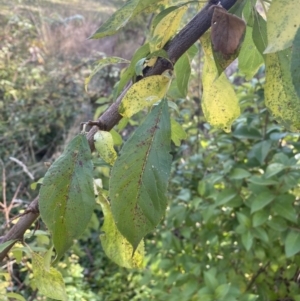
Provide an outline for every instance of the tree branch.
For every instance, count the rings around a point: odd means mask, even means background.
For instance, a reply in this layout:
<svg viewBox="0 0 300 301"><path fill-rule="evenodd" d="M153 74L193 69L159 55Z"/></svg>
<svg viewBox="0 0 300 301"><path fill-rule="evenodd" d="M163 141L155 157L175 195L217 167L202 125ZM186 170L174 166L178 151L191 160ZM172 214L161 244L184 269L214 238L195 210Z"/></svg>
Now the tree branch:
<svg viewBox="0 0 300 301"><path fill-rule="evenodd" d="M3 243L10 240L23 240L23 237L26 230L30 228L30 227L38 217L39 216L38 203L38 197L36 197L30 204L27 209L25 215L21 216L17 223L2 237L0 239L0 243ZM9 251L13 245L10 245L1 252L0 253L0 262L4 259Z"/></svg>
<svg viewBox="0 0 300 301"><path fill-rule="evenodd" d="M167 51L170 61L174 64L210 27L213 11L210 7L217 4L220 0L210 0L207 4L184 28L165 46L165 50ZM123 118L118 112L118 108L123 98L131 85L130 83L117 99L97 120L100 124L104 124L106 129L109 131ZM159 58L154 67L146 71L143 77L162 74L166 69L171 69L171 65L169 61L162 58ZM93 126L89 131L87 136L91 150L94 151L94 135L98 130L98 126ZM228 10L230 8L238 1L236 0L224 0L220 2L224 8Z"/></svg>
<svg viewBox="0 0 300 301"><path fill-rule="evenodd" d="M165 46L169 58L173 64L207 31L210 27L213 10L209 9L212 5L216 5L220 0L210 0L204 8ZM2 237L0 243L15 239L21 240L25 232L38 217L38 197L30 205L30 210L26 215L22 216L19 220L9 231L6 235ZM130 82L114 103L99 117L98 122L104 125L109 132L123 117L118 112L118 108L123 98L132 84ZM162 74L166 70L171 68L170 62L161 58L157 60L157 61L154 67L145 72L144 77L149 76ZM87 137L91 150L94 151L94 135L98 130L98 126L93 126L88 133ZM222 6L227 10L233 6L238 0L221 0ZM0 262L4 259L12 246L11 246L0 252Z"/></svg>

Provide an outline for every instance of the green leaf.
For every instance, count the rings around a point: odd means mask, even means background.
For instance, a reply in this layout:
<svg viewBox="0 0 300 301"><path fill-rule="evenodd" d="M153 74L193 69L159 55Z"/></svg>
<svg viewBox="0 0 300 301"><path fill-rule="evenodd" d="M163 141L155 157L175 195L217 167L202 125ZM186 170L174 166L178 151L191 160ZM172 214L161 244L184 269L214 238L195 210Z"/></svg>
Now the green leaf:
<svg viewBox="0 0 300 301"><path fill-rule="evenodd" d="M269 178L277 174L286 168L285 167L283 164L279 163L273 163L269 165L268 166L264 175L266 177L264 178Z"/></svg>
<svg viewBox="0 0 300 301"><path fill-rule="evenodd" d="M22 296L20 294L9 292L11 293L6 293L6 295L9 299L13 299L15 301L15 300L26 301L26 299Z"/></svg>
<svg viewBox="0 0 300 301"><path fill-rule="evenodd" d="M265 49L265 53L270 53L277 52L283 50L292 46L292 42L300 25L299 10L300 12L300 2L297 0L273 0L268 11L267 16L267 22L268 44L267 48Z"/></svg>
<svg viewBox="0 0 300 301"><path fill-rule="evenodd" d="M278 183L278 181L269 179L266 179L260 176L253 176L247 180L249 181L249 182L254 184L262 186L277 185Z"/></svg>
<svg viewBox="0 0 300 301"><path fill-rule="evenodd" d="M230 175L230 178L233 179L237 180L246 178L251 176L251 172L250 174L247 170L240 168L237 168L233 169Z"/></svg>
<svg viewBox="0 0 300 301"><path fill-rule="evenodd" d="M252 223L253 227L257 227L264 224L268 219L270 214L268 211L269 210L261 210L259 211L254 213L252 219Z"/></svg>
<svg viewBox="0 0 300 301"><path fill-rule="evenodd" d="M300 131L300 101L295 91L290 72L291 58L291 48L272 54L266 54L266 73L265 96L265 103L276 119L284 125L288 129L292 131Z"/></svg>
<svg viewBox="0 0 300 301"><path fill-rule="evenodd" d="M186 97L188 90L188 85L191 72L191 68L189 58L187 54L185 52L176 63L174 67L176 79L177 86L179 91L182 95L182 97Z"/></svg>
<svg viewBox="0 0 300 301"><path fill-rule="evenodd" d="M216 203L218 206L223 205L227 203L233 199L237 195L236 191L230 188L225 189L223 191L218 194L217 198Z"/></svg>
<svg viewBox="0 0 300 301"><path fill-rule="evenodd" d="M291 230L288 234L285 241L285 253L287 257L290 257L300 252L300 232L298 231Z"/></svg>
<svg viewBox="0 0 300 301"><path fill-rule="evenodd" d="M176 146L180 146L182 140L186 138L186 133L180 124L177 122L172 118L171 119L171 138L174 143Z"/></svg>
<svg viewBox="0 0 300 301"><path fill-rule="evenodd" d="M127 239L135 250L143 237L149 232L155 228L164 215L167 204L166 192L171 165L170 146L171 132L167 101L162 101L159 105L154 107L144 122L124 145L118 158L112 170L110 182L110 193L111 207L115 222L119 230Z"/></svg>
<svg viewBox="0 0 300 301"><path fill-rule="evenodd" d="M17 247L17 249L15 246L14 249L13 247L11 251L13 255L13 256L18 264L20 264L24 255L23 252L22 248Z"/></svg>
<svg viewBox="0 0 300 301"><path fill-rule="evenodd" d="M214 297L212 293L211 292L213 291L206 286L198 290L197 295L198 299L200 300L201 297L201 301L213 301L214 299Z"/></svg>
<svg viewBox="0 0 300 301"><path fill-rule="evenodd" d="M115 130L113 128L110 132L111 135L113 139L113 144L117 146L122 145L123 141L122 136Z"/></svg>
<svg viewBox="0 0 300 301"><path fill-rule="evenodd" d="M170 78L164 75L157 75L148 77L142 79L133 85L127 92L123 99L119 108L119 113L123 116L129 118L136 113L143 109L151 106L155 103L162 99L165 95L169 86Z"/></svg>
<svg viewBox="0 0 300 301"><path fill-rule="evenodd" d="M116 57L107 57L97 61L97 65L93 70L90 75L86 78L85 79L85 89L87 92L87 87L90 81L96 73L97 73L102 69L107 66L112 64L125 63L129 63L131 62L127 60L122 58Z"/></svg>
<svg viewBox="0 0 300 301"><path fill-rule="evenodd" d="M176 111L177 114L180 114L179 109L176 103L170 100L168 100L168 107L171 108L175 111Z"/></svg>
<svg viewBox="0 0 300 301"><path fill-rule="evenodd" d="M104 223L101 229L105 234L100 234L100 238L103 249L106 255L113 261L120 266L128 268L143 268L144 250L144 244L143 239L139 244L133 256L132 256L134 249L126 239L119 231L116 226L112 215L110 205L106 198L99 192L98 200L101 206L104 216Z"/></svg>
<svg viewBox="0 0 300 301"><path fill-rule="evenodd" d="M119 131L123 130L127 125L129 121L129 119L127 118L122 118L119 123L118 126L117 125Z"/></svg>
<svg viewBox="0 0 300 301"><path fill-rule="evenodd" d="M167 0L129 0L106 21L97 30L91 37L91 38L95 39L99 39L108 36L113 35L121 28L125 26L128 22L130 20L135 16L139 14L144 11L145 12L152 12L156 10L158 6L167 2Z"/></svg>
<svg viewBox="0 0 300 301"><path fill-rule="evenodd" d="M230 290L230 284L222 284L218 286L215 291L215 296L216 300L223 300L229 292Z"/></svg>
<svg viewBox="0 0 300 301"><path fill-rule="evenodd" d="M200 196L204 196L208 189L207 188L208 185L207 184L205 180L202 180L198 182L198 185L197 190Z"/></svg>
<svg viewBox="0 0 300 301"><path fill-rule="evenodd" d="M254 17L254 21L252 35L253 41L261 55L264 56L264 50L266 49L267 45L267 24L266 22L261 16L258 12L255 12Z"/></svg>
<svg viewBox="0 0 300 301"><path fill-rule="evenodd" d="M135 65L135 75L138 76L143 76L143 70L145 67L146 57L144 57L138 61Z"/></svg>
<svg viewBox="0 0 300 301"><path fill-rule="evenodd" d="M211 291L215 291L217 289L218 285L218 281L216 277L216 271L217 270L213 269L208 270L210 271L204 272L204 280L205 284Z"/></svg>
<svg viewBox="0 0 300 301"><path fill-rule="evenodd" d="M60 272L52 267L51 266L49 270L45 268L44 263L44 258L38 254L32 252L32 266L34 279L35 283L38 288L40 293L47 297L57 300L66 300L68 299L66 294L64 281L62 276Z"/></svg>
<svg viewBox="0 0 300 301"><path fill-rule="evenodd" d="M246 232L242 234L241 239L242 237L242 242L246 250L249 251L251 249L253 242L253 237L250 231L246 231Z"/></svg>
<svg viewBox="0 0 300 301"><path fill-rule="evenodd" d="M269 242L269 238L267 232L263 229L265 228L259 227L252 229L252 235L257 238L264 242L268 243Z"/></svg>
<svg viewBox="0 0 300 301"><path fill-rule="evenodd" d="M288 227L288 225L285 219L279 216L272 216L272 219L268 221L267 225L272 229L279 232L285 231Z"/></svg>
<svg viewBox="0 0 300 301"><path fill-rule="evenodd" d="M228 12L237 16L241 18L243 17L243 12L244 8L248 1L249 0L239 0L241 1L236 1L236 2L228 11Z"/></svg>
<svg viewBox="0 0 300 301"><path fill-rule="evenodd" d="M255 75L259 68L264 62L263 58L260 53L257 49L253 41L252 36L252 28L248 26L247 26L245 38L240 51L238 58L238 62L240 71L244 73L246 77L247 80L250 80Z"/></svg>
<svg viewBox="0 0 300 301"><path fill-rule="evenodd" d="M107 163L111 165L113 165L115 161L117 158L117 154L114 148L114 143L112 135L109 132L105 131L98 131L94 136L94 140L95 148L99 154L102 159Z"/></svg>
<svg viewBox="0 0 300 301"><path fill-rule="evenodd" d="M294 208L291 204L286 204L283 202L275 202L273 206L272 207L274 211L275 212L280 216L285 218L286 219L295 223L297 222L297 215Z"/></svg>
<svg viewBox="0 0 300 301"><path fill-rule="evenodd" d="M153 35L149 42L151 52L153 52L157 50L162 49L165 45L177 31L180 24L182 18L187 9L187 6L182 6L177 8L177 9L172 11L159 21L153 32Z"/></svg>
<svg viewBox="0 0 300 301"><path fill-rule="evenodd" d="M186 53L188 56L190 61L194 60L193 59L199 51L199 48L195 45L197 44L193 44L187 51Z"/></svg>
<svg viewBox="0 0 300 301"><path fill-rule="evenodd" d="M250 128L244 125L238 124L238 125L235 129L233 133L233 136L241 139L259 139L262 137L260 132L256 129L254 128Z"/></svg>
<svg viewBox="0 0 300 301"><path fill-rule="evenodd" d="M81 235L84 231L91 217L95 206L95 202L93 184L93 165L91 159L91 153L88 142L84 134L79 134L69 143L61 156L51 165L44 178L39 194L39 208L42 219L52 234L54 246L57 254L55 261L57 262L68 248L73 244L73 240Z"/></svg>
<svg viewBox="0 0 300 301"><path fill-rule="evenodd" d="M164 58L168 60L169 60L168 54L166 50L162 49L159 49L159 50L152 52L151 53L147 55L147 59L150 59L155 57L159 57Z"/></svg>
<svg viewBox="0 0 300 301"><path fill-rule="evenodd" d="M202 77L203 81L203 91L202 108L206 119L212 126L223 129L226 133L231 131L231 125L236 118L240 115L240 109L237 97L231 84L223 73L219 76L213 57L209 34L205 33L201 38L201 43L205 53L205 60Z"/></svg>
<svg viewBox="0 0 300 301"><path fill-rule="evenodd" d="M244 202L242 197L240 195L236 195L236 197L235 197L227 203L226 202L226 206L234 208L238 208L243 205Z"/></svg>
<svg viewBox="0 0 300 301"><path fill-rule="evenodd" d="M239 1L237 1L236 5L239 2L240 2L240 6L241 6L243 10L242 13L240 8L238 13L233 13L235 14L241 18L243 18L248 26L253 27L254 19L255 7L254 3L250 0L251 1L245 0L243 0ZM231 9L228 11L231 12Z"/></svg>
<svg viewBox="0 0 300 301"><path fill-rule="evenodd" d="M51 263L52 256L53 250L53 244L47 251L44 255L44 268L48 271L49 271Z"/></svg>
<svg viewBox="0 0 300 301"><path fill-rule="evenodd" d="M275 195L274 195L270 192L265 191L261 193L256 197L255 198L251 205L251 214L255 212L260 210L266 206L270 203L275 199Z"/></svg>
<svg viewBox="0 0 300 301"><path fill-rule="evenodd" d="M120 80L118 86L117 95L119 95L119 94L129 80L134 77L136 69L136 65L141 59L145 59L146 57L150 52L149 43L147 43L143 45L138 49L137 49L133 56L130 64L126 69L121 75Z"/></svg>
<svg viewBox="0 0 300 301"><path fill-rule="evenodd" d="M2 252L8 247L14 244L17 240L15 238L14 240L10 240L0 244L0 252Z"/></svg>
<svg viewBox="0 0 300 301"><path fill-rule="evenodd" d="M254 145L252 149L249 153L249 157L253 157L257 159L260 162L261 166L264 162L270 150L272 145L271 141L267 140L259 142L258 143Z"/></svg>
<svg viewBox="0 0 300 301"><path fill-rule="evenodd" d="M250 294L246 294L244 293L241 297L240 299L239 297L239 301L253 301L257 300L259 296L258 295Z"/></svg>
<svg viewBox="0 0 300 301"><path fill-rule="evenodd" d="M30 187L33 191L34 190L37 188L38 184L42 184L43 182L44 177L43 179L43 177L41 178L36 182L31 183Z"/></svg>
<svg viewBox="0 0 300 301"><path fill-rule="evenodd" d="M300 53L300 28L298 28L295 38L293 42L292 52L290 69L291 73L292 81L297 94L298 98L300 98Z"/></svg>
<svg viewBox="0 0 300 301"><path fill-rule="evenodd" d="M238 212L236 213L239 223L247 228L249 228L251 225L251 221L249 217L244 214L240 212Z"/></svg>

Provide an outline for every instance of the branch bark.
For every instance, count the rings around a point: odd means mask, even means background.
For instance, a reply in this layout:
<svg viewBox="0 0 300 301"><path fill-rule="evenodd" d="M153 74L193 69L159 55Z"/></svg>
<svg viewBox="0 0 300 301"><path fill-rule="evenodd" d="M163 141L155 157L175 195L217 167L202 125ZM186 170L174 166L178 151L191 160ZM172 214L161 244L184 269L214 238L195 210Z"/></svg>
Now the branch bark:
<svg viewBox="0 0 300 301"><path fill-rule="evenodd" d="M210 27L213 11L210 7L217 4L220 0L210 0L207 4L183 29L165 46L165 50L167 51L170 61L174 64ZM16 224L9 230L7 234L1 237L0 243L15 239L22 240L24 233L38 217L38 197L30 205L30 210L26 215L22 216ZM97 121L101 124L103 124L108 131L112 129L123 117L118 112L118 108L123 98L132 84L130 83L123 91L114 103L101 115ZM154 67L145 72L144 77L149 76L162 74L166 70L171 68L170 62L161 58L157 60L157 61ZM94 151L94 135L98 130L98 126L93 126L88 133L87 137L91 150ZM222 6L227 10L233 6L238 0L221 0ZM12 246L11 246L0 252L0 262L4 259Z"/></svg>
<svg viewBox="0 0 300 301"><path fill-rule="evenodd" d="M30 204L27 209L25 215L21 216L17 223L6 233L6 235L0 238L0 243L3 243L7 241L14 240L22 241L25 231L30 228L30 227L38 217L39 216L38 203L38 197L36 197ZM0 263L7 255L7 254L13 245L10 245L1 252L0 253Z"/></svg>

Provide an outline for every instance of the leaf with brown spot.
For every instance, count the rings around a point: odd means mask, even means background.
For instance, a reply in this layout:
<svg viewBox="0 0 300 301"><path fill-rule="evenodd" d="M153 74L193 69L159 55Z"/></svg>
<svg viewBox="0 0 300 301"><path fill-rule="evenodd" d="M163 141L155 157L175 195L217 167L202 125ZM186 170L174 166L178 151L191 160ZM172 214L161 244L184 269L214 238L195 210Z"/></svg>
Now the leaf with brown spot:
<svg viewBox="0 0 300 301"><path fill-rule="evenodd" d="M265 96L265 103L267 107L272 113L278 122L282 123L289 131L300 131L300 99L297 94L294 86L290 70L292 53L292 49L290 48L274 53L266 54L266 73Z"/></svg>
<svg viewBox="0 0 300 301"><path fill-rule="evenodd" d="M225 74L223 72L218 78L218 73L212 53L212 49L210 41L209 33L205 33L200 39L205 55L205 60L203 68L202 82L203 86L203 92L202 107L205 118L212 126L222 129L227 132L231 132L231 125L236 118L240 115L240 109L237 97L232 85L228 80Z"/></svg>
<svg viewBox="0 0 300 301"><path fill-rule="evenodd" d="M225 9L220 6L214 6L214 11L211 23L211 39L213 47L214 52L214 56L223 70L238 56L241 44L244 38L246 27L245 22L240 18L232 14L228 13Z"/></svg>
<svg viewBox="0 0 300 301"><path fill-rule="evenodd" d="M146 234L154 229L160 221L165 213L167 202L166 194L171 165L170 145L171 141L171 128L167 101L162 101L159 105L155 106L144 122L124 145L118 158L113 167L110 180L110 189L109 189L111 204L111 208L114 219L119 231L128 240L135 250L141 240Z"/></svg>
<svg viewBox="0 0 300 301"><path fill-rule="evenodd" d="M292 46L295 36L300 25L299 11L300 11L300 0L275 0L271 2L270 7L267 13L267 27L268 43L267 47L263 53L274 53L288 48Z"/></svg>
<svg viewBox="0 0 300 301"><path fill-rule="evenodd" d="M130 118L130 117L138 112L143 109L151 106L158 101L164 97L169 87L171 79L165 72L161 75L157 75L144 78L139 81L130 87L123 99L119 108L119 113L124 117Z"/></svg>
<svg viewBox="0 0 300 301"><path fill-rule="evenodd" d="M39 194L39 207L41 216L52 235L53 242L56 252L56 256L55 263L59 260L72 244L74 239L78 238L84 231L91 217L95 204L93 185L93 165L91 159L91 153L88 142L84 134L79 134L69 143L63 153L51 166L48 170L44 178Z"/></svg>

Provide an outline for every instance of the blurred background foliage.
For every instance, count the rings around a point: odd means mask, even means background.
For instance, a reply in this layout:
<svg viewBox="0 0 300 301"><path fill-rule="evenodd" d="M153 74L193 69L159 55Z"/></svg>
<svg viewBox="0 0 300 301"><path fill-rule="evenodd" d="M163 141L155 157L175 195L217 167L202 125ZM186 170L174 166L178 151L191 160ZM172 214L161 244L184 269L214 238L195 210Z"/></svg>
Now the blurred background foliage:
<svg viewBox="0 0 300 301"><path fill-rule="evenodd" d="M85 234L73 247L58 266L65 280L69 300L121 301L132 300L213 301L292 300L299 301L300 259L297 254L300 250L299 203L300 189L299 153L300 149L299 134L288 133L274 121L264 106L264 68L250 81L245 81L244 76L233 69L230 79L235 85L243 114L235 121L230 135L212 128L205 122L201 109L201 50L194 60L188 99L177 98L178 112L172 111L173 117L183 125L188 136L179 147L172 145L173 165L169 188L169 206L164 221L145 240L147 256L146 268L142 271L126 270L115 265L103 253L99 238L100 228L103 221L100 207L96 210ZM84 78L91 72L94 61L106 55L114 55L129 58L143 42L148 23L141 18L130 24L121 34L99 41L86 39L122 1L27 1L0 3L0 19L1 25L0 44L0 152L2 175L1 189L2 205L2 232L10 226L5 223L27 205L38 192L30 189L30 184L42 177L46 170L44 162L56 159L68 141L78 132L80 122L97 117L112 100L111 94L120 74L119 66L104 68L92 81L87 94L84 90ZM20 243L12 249L12 259L0 272L0 295L5 300L17 300L6 292L18 293L26 300L48 300L40 295L32 279L30 257ZM41 229L28 231L26 241L34 251L43 252L49 247L49 237L41 224ZM109 168L99 165L95 171L95 177L101 177L105 188L108 182ZM138 123L134 117L127 127L119 131L125 139Z"/></svg>

